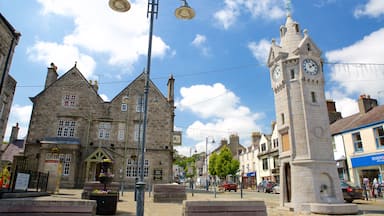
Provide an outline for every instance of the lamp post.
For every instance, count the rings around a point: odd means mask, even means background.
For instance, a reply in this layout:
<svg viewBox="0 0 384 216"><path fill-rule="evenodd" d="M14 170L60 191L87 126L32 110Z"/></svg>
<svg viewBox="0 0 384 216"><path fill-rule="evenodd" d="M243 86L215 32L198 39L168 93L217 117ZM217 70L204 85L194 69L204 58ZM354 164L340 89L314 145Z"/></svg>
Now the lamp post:
<svg viewBox="0 0 384 216"><path fill-rule="evenodd" d="M150 18L149 35L148 45L147 60L147 64L145 76L144 99L143 128L141 140L140 151L140 155L139 166L141 171L139 180L136 184L137 191L137 195L136 216L144 216L144 190L145 186L144 177L144 159L145 153L146 131L147 119L148 103L149 81L150 77L151 61L152 46L153 28L153 21L156 14L157 19L159 0L148 0L147 14ZM186 0L181 0L183 3L183 5L175 10L175 16L180 19L192 19L195 15L194 10L188 5ZM128 0L109 0L109 4L110 8L118 12L127 12L131 6Z"/></svg>
<svg viewBox="0 0 384 216"><path fill-rule="evenodd" d="M206 178L206 189L208 192L209 188L209 184L208 186L209 182L208 177L209 177L208 172L208 141L209 137L207 135L206 140L206 144L205 148L206 146L205 157L205 162ZM212 143L215 143L215 141L212 137Z"/></svg>

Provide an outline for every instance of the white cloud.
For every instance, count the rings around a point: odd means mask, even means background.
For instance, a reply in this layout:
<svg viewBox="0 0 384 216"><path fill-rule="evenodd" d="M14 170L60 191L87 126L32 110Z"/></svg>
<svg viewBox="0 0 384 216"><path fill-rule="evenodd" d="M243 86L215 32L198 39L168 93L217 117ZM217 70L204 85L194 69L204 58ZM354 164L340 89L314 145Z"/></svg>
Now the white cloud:
<svg viewBox="0 0 384 216"><path fill-rule="evenodd" d="M360 18L358 17L365 16L372 17L376 18L382 15L384 15L384 1L382 0L369 0L367 4L363 5L359 5L355 10L354 13L355 17Z"/></svg>
<svg viewBox="0 0 384 216"><path fill-rule="evenodd" d="M206 43L207 39L206 36L198 34L197 33L194 39L191 43L194 47L198 48L204 56L209 56L210 54L210 50L207 46Z"/></svg>
<svg viewBox="0 0 384 216"><path fill-rule="evenodd" d="M65 44L60 44L49 42L37 41L33 47L28 48L27 52L28 56L31 61L39 61L43 62L48 65L52 62L58 66L58 70L62 72L66 72L70 68L72 68L77 61L77 66L84 76L87 78L95 79L97 77L93 74L96 64L96 63L92 57L81 53L80 52L77 47L71 45Z"/></svg>
<svg viewBox="0 0 384 216"><path fill-rule="evenodd" d="M341 49L328 52L325 55L328 61L334 63L343 63L341 64L336 64L332 67L331 76L331 80L336 83L345 90L347 95L356 94L368 94L374 97L378 96L378 92L384 90L383 84L384 74L384 67L383 63L384 50L380 47L384 42L384 28L372 33L361 40L347 47ZM361 64L342 64L344 63L363 63Z"/></svg>
<svg viewBox="0 0 384 216"><path fill-rule="evenodd" d="M74 30L63 37L63 44L57 44L56 47L72 47L78 51L76 55L84 58L88 56L80 52L95 52L101 54L107 54L109 64L118 65L129 70L133 68L133 64L137 62L140 56L147 56L148 37L149 25L146 16L147 4L147 0L137 0L131 4L131 10L126 13L122 13L116 12L109 8L108 1L104 1L82 0L83 1L69 0L64 1L58 0L38 0L43 7L42 12L46 17L52 14L68 17L74 21ZM50 44L50 42L43 42L39 41L32 49L35 51L34 56L39 56L41 61L66 62L62 58L68 58L67 55L56 54L58 50L50 51L45 50L48 47L35 48L41 44ZM164 57L171 48L159 37L153 34L153 42L152 53L153 57ZM91 59L82 59L88 64ZM92 74L93 70L86 73ZM83 10L83 8L89 8L89 10ZM77 59L78 63L83 60ZM86 69L95 69L91 67Z"/></svg>
<svg viewBox="0 0 384 216"><path fill-rule="evenodd" d="M193 122L186 130L186 135L187 137L196 141L202 141L208 136L213 136L218 143L223 138L228 138L230 134L241 134L239 139L245 139L249 137L252 131L260 131L260 127L256 122L264 115L259 113L252 113L250 109L240 104L240 99L234 93L227 89L222 83L217 83L211 86L209 85L195 85L188 88L186 87L181 88L180 92L183 99L177 101L177 107L182 111L190 111L201 119Z"/></svg>
<svg viewBox="0 0 384 216"><path fill-rule="evenodd" d="M326 93L326 97L327 99L331 99L336 102L336 111L340 112L342 113L342 117L347 117L356 113L359 112L357 101L357 98L355 99L349 97L349 96L342 92L335 89L332 90Z"/></svg>
<svg viewBox="0 0 384 216"><path fill-rule="evenodd" d="M32 105L22 106L16 104L11 107L11 109L10 114L8 122L4 140L9 142L9 139L11 132L12 127L16 125L17 122L19 125L19 132L18 137L19 139L23 139L27 134L29 121L32 110Z"/></svg>
<svg viewBox="0 0 384 216"><path fill-rule="evenodd" d="M265 39L263 39L258 42L250 42L248 45L248 47L251 51L253 55L257 60L259 63L264 64L266 63L269 51L271 46L271 42L270 42Z"/></svg>
<svg viewBox="0 0 384 216"><path fill-rule="evenodd" d="M269 20L273 20L282 18L285 14L284 7L284 2L279 0L271 0L255 1L233 0L225 0L224 3L225 4L224 8L214 13L214 18L223 29L228 29L235 24L239 16L243 13L250 13L253 18L260 18Z"/></svg>
<svg viewBox="0 0 384 216"><path fill-rule="evenodd" d="M383 82L384 78L384 67L383 62L384 50L379 46L384 43L384 28L383 28L366 36L361 40L347 47L325 53L328 62L334 63L331 68L331 80L332 86L329 91L327 97L332 98L336 103L338 111L342 112L343 117L345 117L358 112L358 107L356 103L359 95L364 94L369 94L372 98L380 99L383 97L380 93L384 92Z"/></svg>

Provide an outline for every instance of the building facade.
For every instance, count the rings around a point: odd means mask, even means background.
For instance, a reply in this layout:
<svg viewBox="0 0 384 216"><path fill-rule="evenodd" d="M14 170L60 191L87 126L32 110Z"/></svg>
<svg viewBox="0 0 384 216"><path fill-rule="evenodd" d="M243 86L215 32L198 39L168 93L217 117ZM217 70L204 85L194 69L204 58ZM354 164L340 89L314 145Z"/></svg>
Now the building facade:
<svg viewBox="0 0 384 216"><path fill-rule="evenodd" d="M340 119L331 124L331 131L335 146L340 153L344 149L346 162L343 173L339 172L340 177L361 186L363 183L363 178L368 178L371 182L376 178L379 182L383 182L384 168L384 105L378 105L377 100L362 94L358 100L359 113Z"/></svg>
<svg viewBox="0 0 384 216"><path fill-rule="evenodd" d="M36 161L35 170L46 171L48 162L58 158L62 164L61 187L68 188L81 188L85 182L98 181L100 170L99 162L105 159L110 159L113 163L114 180L123 182L125 187L134 187L135 180L140 172L144 172L146 184L167 183L172 181L173 144L172 139L174 123L174 80L171 76L168 81L168 97L164 96L156 86L150 81L148 104L144 170L140 170L138 164L140 156L139 146L143 129L142 119L143 111L143 96L145 80L144 72L134 80L109 102L104 101L98 93L98 83L86 80L78 69L76 65L59 78L56 66L52 63L48 70L44 89L37 95L31 98L33 106L25 147L25 156L30 162Z"/></svg>
<svg viewBox="0 0 384 216"><path fill-rule="evenodd" d="M16 81L9 75L9 71L11 66L13 55L16 47L19 41L21 34L15 30L13 26L4 18L0 12L0 133L1 143L4 139L4 135L6 130L9 114L11 107L15 91L16 85Z"/></svg>

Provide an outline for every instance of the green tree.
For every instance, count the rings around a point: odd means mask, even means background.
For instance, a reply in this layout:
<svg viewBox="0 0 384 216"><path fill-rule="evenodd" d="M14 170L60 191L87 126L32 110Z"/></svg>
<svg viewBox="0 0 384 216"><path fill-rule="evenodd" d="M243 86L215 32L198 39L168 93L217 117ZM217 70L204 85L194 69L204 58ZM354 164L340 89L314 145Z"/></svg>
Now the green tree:
<svg viewBox="0 0 384 216"><path fill-rule="evenodd" d="M214 152L214 154L213 152L209 158L209 165L208 170L210 174L210 175L215 176L217 175L216 168L216 163L218 156L216 152Z"/></svg>
<svg viewBox="0 0 384 216"><path fill-rule="evenodd" d="M221 179L223 179L230 174L234 176L236 175L239 169L239 165L240 165L239 161L235 159L233 159L231 151L227 147L223 147L218 155L215 153L211 155L210 160L210 165L209 170L211 175L216 175Z"/></svg>

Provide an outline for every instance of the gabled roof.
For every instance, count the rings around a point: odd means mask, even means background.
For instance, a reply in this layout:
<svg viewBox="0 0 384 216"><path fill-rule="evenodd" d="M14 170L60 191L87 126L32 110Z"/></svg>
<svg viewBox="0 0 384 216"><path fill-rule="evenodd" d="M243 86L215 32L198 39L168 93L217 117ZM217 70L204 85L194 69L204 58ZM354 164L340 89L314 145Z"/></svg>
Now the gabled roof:
<svg viewBox="0 0 384 216"><path fill-rule="evenodd" d="M111 103L118 98L119 98L120 95L124 93L126 89L129 89L131 85L132 85L139 80L144 79L145 81L145 77L146 73L144 72L143 71L140 75L131 82L130 83L130 84L117 94L111 101ZM153 80L149 79L150 87L155 89L156 91L160 93L160 94L164 100L168 100L166 98L161 92L158 88L152 81ZM144 92L144 89L143 90Z"/></svg>
<svg viewBox="0 0 384 216"><path fill-rule="evenodd" d="M84 84L89 86L90 91L94 91L97 96L98 96L99 100L104 101L97 92L83 75L76 66L75 64L74 66L52 83L52 84L45 88L38 94L34 97L32 97L29 99L33 102L34 102L36 98L40 97L43 93L54 86L55 86L56 83L58 83L66 77L70 75L72 73L77 73L75 74L79 75L80 79Z"/></svg>
<svg viewBox="0 0 384 216"><path fill-rule="evenodd" d="M363 114L359 113L350 116L339 120L330 125L331 134L334 135L365 127L369 127L369 126L377 124L384 123L384 105L380 105L373 108L369 111Z"/></svg>

